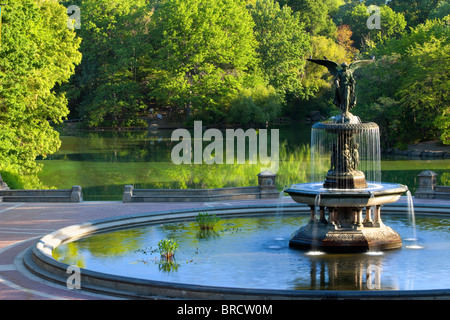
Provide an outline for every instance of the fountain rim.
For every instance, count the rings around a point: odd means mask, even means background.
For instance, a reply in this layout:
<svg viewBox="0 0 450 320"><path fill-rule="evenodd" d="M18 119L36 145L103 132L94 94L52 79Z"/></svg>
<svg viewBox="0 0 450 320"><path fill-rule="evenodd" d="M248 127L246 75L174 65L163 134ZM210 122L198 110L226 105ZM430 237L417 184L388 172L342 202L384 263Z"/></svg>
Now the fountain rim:
<svg viewBox="0 0 450 320"><path fill-rule="evenodd" d="M321 197L333 197L337 196L346 198L347 197L366 198L405 193L408 191L408 187L401 184L379 182L381 183L372 183L374 185L379 185L382 187L380 189L372 188L348 189L326 188L314 189L305 187L310 186L316 186L323 185L323 182L310 182L312 183L296 184L294 186L300 186L300 188L293 188L291 187L284 190L287 193L296 195L311 196L316 196L320 194ZM302 186L306 188L301 189ZM369 182L369 186L371 183Z"/></svg>
<svg viewBox="0 0 450 320"><path fill-rule="evenodd" d="M338 123L330 121L323 121L325 122L321 122L315 123L312 127L312 129L321 129L333 131L335 130L344 131L355 131L359 130L376 129L374 130L379 129L379 127L376 123L372 122L350 123Z"/></svg>
<svg viewBox="0 0 450 320"><path fill-rule="evenodd" d="M296 290L257 289L207 286L149 280L108 274L81 268L81 278L82 290L113 296L125 298L153 299L157 298L172 299L202 299L206 300L241 299L325 299L333 298L344 299L429 299L450 298L450 289L410 290L382 291L350 291L326 290L320 291ZM44 236L25 252L23 259L24 266L31 272L39 277L64 286L67 286L67 269L69 265L58 261L52 257L52 250L64 243L99 233L139 226L157 224L162 221L167 222L183 221L187 218L193 218L205 208L192 208L179 210L163 211L155 213L131 215L102 219L62 228ZM235 217L254 215L258 216L276 213L277 204L265 204L263 205L237 205L225 207L212 207L210 211L218 216ZM292 203L283 205L283 214L300 214L309 212L308 206ZM423 214L430 214L427 206ZM449 208L445 207L445 212L450 214ZM393 205L394 212L397 205Z"/></svg>

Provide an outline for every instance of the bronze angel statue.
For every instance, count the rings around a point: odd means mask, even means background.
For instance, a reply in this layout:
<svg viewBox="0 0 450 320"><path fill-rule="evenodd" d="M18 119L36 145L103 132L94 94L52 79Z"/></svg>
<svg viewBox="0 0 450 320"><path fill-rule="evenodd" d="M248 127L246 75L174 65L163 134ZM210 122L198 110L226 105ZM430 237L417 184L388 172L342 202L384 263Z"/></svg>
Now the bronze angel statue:
<svg viewBox="0 0 450 320"><path fill-rule="evenodd" d="M330 73L335 77L334 82L336 87L335 92L334 104L342 111L342 116L345 118L351 118L350 112L356 105L356 100L355 87L356 83L353 72L357 69L367 65L373 62L374 58L371 60L359 60L355 61L349 65L346 62L342 63L340 67L336 62L328 60L316 59L309 58L308 61L327 67Z"/></svg>

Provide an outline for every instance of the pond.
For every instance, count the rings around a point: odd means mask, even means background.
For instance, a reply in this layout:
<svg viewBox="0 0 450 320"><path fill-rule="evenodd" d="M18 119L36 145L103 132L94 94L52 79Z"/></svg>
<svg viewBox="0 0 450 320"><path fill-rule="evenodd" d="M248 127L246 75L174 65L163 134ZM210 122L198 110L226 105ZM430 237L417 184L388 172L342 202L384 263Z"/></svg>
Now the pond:
<svg viewBox="0 0 450 320"><path fill-rule="evenodd" d="M163 189L211 188L253 186L257 184L257 174L267 166L261 163L253 164L226 163L222 164L174 164L171 157L172 151L179 141L171 141L172 130L161 130L127 131L101 131L65 130L61 132L62 146L58 152L39 162L45 164L39 177L47 187L66 189L76 185L82 186L85 201L104 201L109 200L118 201L122 199L124 185L132 185L136 188ZM284 186L296 183L310 182L310 147L311 125L304 123L268 128L269 134L273 128L279 129L279 163L277 174L277 186L280 191ZM417 185L417 175L424 170L434 170L438 175L438 180L446 172L450 172L450 159L442 160L432 160L410 159L404 158L384 158L381 165L383 182L401 183L407 185L413 193ZM212 142L204 142L202 146L207 146Z"/></svg>

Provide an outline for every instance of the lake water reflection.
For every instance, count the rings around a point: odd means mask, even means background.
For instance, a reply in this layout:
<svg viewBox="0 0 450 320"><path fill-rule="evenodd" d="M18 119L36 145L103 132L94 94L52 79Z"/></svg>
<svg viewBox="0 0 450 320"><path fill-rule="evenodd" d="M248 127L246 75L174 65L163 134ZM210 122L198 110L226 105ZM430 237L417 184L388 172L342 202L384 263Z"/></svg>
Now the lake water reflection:
<svg viewBox="0 0 450 320"><path fill-rule="evenodd" d="M171 151L178 142L171 142L172 130L148 130L143 131L103 131L99 132L75 131L61 133L62 147L57 153L40 162L45 163L40 178L49 187L70 188L74 185L82 185L85 200L122 200L123 185L131 184L136 188L211 188L248 186L257 185L257 174L266 166L260 163L253 165L247 164L243 165L239 164L207 165L188 164L174 165L171 160ZM296 183L310 182L310 146L311 124L296 124L287 126L275 127L279 130L280 142L280 159L277 182L277 186L280 191L284 186ZM413 192L417 185L417 176L421 171L429 169L435 171L439 177L446 172L450 172L450 160L427 160L400 158L394 159L384 158L381 165L383 182L392 182L406 184ZM205 147L212 142L204 142Z"/></svg>

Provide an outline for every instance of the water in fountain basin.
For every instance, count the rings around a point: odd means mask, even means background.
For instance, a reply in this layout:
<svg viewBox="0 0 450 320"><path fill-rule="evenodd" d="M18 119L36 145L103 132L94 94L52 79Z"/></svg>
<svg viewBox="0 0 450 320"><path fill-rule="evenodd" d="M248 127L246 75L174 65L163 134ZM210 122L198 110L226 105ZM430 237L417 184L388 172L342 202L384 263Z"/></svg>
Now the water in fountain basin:
<svg viewBox="0 0 450 320"><path fill-rule="evenodd" d="M55 249L53 255L58 261L70 264L78 263L80 267L99 272L151 280L202 285L268 289L295 290L367 290L366 285L361 286L361 275L377 266L381 276L377 290L430 290L450 288L450 277L436 275L447 275L450 262L450 235L448 231L449 221L441 216L416 217L418 226L420 220L420 240L428 244L421 250L395 250L382 253L370 252L359 254L325 254L312 251L303 253L288 246L288 240L293 230L309 221L310 215L286 214L279 217L261 216L223 218L217 225L215 231L219 236L199 237L198 225L195 221L167 223L114 231L109 233L102 233L61 245ZM163 237L174 238L181 246L175 257L180 268L170 271L160 268L159 254L155 252L146 254L135 250L156 244ZM386 214L383 220L387 225L394 224L400 235L407 238L411 232L407 215L398 216ZM317 281L320 275L323 275L324 282Z"/></svg>

